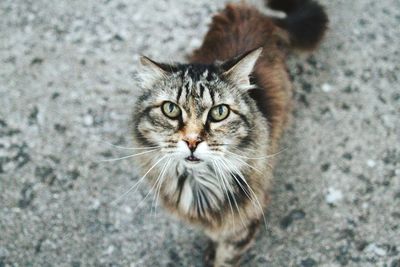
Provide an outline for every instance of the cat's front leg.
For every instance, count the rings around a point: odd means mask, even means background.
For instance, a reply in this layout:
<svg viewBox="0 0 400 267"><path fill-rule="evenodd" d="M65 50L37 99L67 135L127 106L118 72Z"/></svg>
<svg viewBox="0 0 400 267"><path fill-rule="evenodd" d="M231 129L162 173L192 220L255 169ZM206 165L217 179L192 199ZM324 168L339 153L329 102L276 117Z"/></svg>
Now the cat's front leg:
<svg viewBox="0 0 400 267"><path fill-rule="evenodd" d="M219 239L214 245L208 248L215 249L214 251L209 250L205 257L208 257L208 262L206 262L206 266L221 267L229 267L238 266L241 257L244 253L250 246L254 240L257 231L259 227L259 220L255 219L256 220L250 221L244 228L242 224L239 229L236 229L229 234L225 234L219 238Z"/></svg>

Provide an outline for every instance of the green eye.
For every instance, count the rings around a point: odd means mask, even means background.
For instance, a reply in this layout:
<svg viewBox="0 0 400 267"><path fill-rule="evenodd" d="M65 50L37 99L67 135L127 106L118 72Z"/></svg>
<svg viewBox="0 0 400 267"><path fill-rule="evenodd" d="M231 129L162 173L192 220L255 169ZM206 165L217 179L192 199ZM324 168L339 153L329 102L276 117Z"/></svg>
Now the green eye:
<svg viewBox="0 0 400 267"><path fill-rule="evenodd" d="M168 118L175 119L181 114L181 110L180 110L179 106L172 102L168 101L167 101L163 103L161 108L164 115L168 117Z"/></svg>
<svg viewBox="0 0 400 267"><path fill-rule="evenodd" d="M212 108L209 114L212 121L217 122L221 121L227 118L229 114L230 110L228 106L223 104L221 105L219 105Z"/></svg>

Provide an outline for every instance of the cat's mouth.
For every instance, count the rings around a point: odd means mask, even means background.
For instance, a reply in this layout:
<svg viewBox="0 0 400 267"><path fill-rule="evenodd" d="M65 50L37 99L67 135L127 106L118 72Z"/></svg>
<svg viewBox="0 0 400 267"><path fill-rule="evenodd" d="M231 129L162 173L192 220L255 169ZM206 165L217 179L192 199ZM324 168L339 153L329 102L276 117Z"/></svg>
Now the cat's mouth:
<svg viewBox="0 0 400 267"><path fill-rule="evenodd" d="M197 163L202 161L202 160L198 158L193 155L191 155L187 157L186 156L185 160L192 163Z"/></svg>

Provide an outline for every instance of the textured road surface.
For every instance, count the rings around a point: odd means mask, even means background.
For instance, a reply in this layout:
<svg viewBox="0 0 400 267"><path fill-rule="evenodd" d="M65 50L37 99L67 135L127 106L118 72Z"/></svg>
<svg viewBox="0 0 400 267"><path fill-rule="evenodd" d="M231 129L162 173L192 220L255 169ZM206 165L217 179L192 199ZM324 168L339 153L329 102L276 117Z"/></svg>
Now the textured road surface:
<svg viewBox="0 0 400 267"><path fill-rule="evenodd" d="M99 160L127 155L128 151L107 145L104 141L123 146L130 146L129 119L135 94L135 78L138 58L141 53L162 60L180 60L201 42L212 14L224 5L224 1L170 0L159 1L119 0L85 1L1 0L0 8L0 266L202 266L202 252L207 240L201 232L182 224L159 207L152 209L152 197L145 198L149 188L143 185L138 192L128 195L118 204L111 203L139 178L130 159L106 163ZM377 266L400 267L400 91L399 84L400 62L400 2L396 0L374 0L334 1L323 0L331 20L329 33L321 48L311 56L292 55L288 65L296 87L294 119L283 140L282 147L286 149L279 157L272 202L267 215L268 229L261 231L256 243L243 260L243 266Z"/></svg>

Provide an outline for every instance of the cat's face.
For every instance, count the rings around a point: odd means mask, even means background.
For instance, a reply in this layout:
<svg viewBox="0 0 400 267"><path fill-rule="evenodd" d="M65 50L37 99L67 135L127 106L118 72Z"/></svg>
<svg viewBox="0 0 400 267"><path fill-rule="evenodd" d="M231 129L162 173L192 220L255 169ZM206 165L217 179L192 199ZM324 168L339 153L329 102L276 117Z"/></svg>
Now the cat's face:
<svg viewBox="0 0 400 267"><path fill-rule="evenodd" d="M254 135L255 122L259 115L252 99L248 96L247 91L250 87L248 77L261 51L255 51L242 58L232 66L220 66L189 65L169 66L156 63L146 58L143 59L143 63L148 66L150 73L145 74L142 93L137 102L134 117L134 130L137 141L144 147L154 147L159 148L162 156L167 156L176 162L180 162L188 168L197 168L204 164L212 165L216 161L224 165L223 159L232 156L241 154L256 145Z"/></svg>

